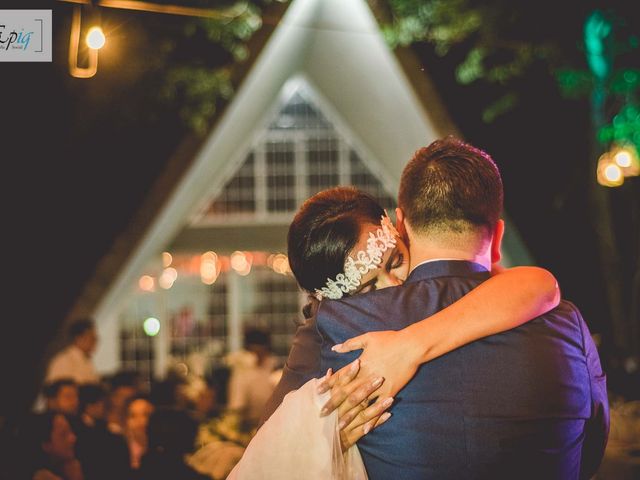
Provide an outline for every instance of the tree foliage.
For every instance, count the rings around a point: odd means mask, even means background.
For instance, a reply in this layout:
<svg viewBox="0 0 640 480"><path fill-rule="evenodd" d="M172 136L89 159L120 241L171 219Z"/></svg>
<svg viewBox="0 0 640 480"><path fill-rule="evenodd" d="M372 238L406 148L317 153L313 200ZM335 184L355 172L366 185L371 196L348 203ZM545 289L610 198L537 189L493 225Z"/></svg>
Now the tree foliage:
<svg viewBox="0 0 640 480"><path fill-rule="evenodd" d="M384 27L385 36L390 45L410 45L420 41L430 43L437 54L443 56L455 52L462 57L456 69L456 79L460 84L485 83L502 86L501 93L496 97L489 97L482 118L488 123L517 105L521 93L518 89L519 81L531 74L534 69L543 69L556 76L563 93L570 98L579 98L589 94L593 86L593 75L587 68L582 31L588 13L597 7L615 8L614 2L584 2L578 9L574 3L561 4L545 1L536 2L505 0L482 1L476 0L388 0L392 20ZM609 59L617 57L619 62L626 55L638 50L638 37L624 11L615 15L616 20L612 27L618 32L615 41L611 42ZM637 82L627 82L630 59L624 58L623 65L613 65L619 69L611 78L610 93L628 95L639 90Z"/></svg>

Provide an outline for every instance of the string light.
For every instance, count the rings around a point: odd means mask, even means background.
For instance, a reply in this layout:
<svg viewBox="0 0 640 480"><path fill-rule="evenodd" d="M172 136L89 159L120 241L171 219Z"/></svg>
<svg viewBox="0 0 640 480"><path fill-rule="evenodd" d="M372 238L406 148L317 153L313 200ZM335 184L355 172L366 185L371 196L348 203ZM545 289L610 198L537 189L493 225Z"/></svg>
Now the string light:
<svg viewBox="0 0 640 480"><path fill-rule="evenodd" d="M236 271L239 275L245 276L249 274L251 270L252 262L252 255L248 252L235 251L231 256L230 259L231 268Z"/></svg>
<svg viewBox="0 0 640 480"><path fill-rule="evenodd" d="M143 291L147 291L149 292L154 291L155 286L155 282L154 278L148 275L143 275L139 280L139 286Z"/></svg>
<svg viewBox="0 0 640 480"><path fill-rule="evenodd" d="M201 280L204 284L208 285L212 285L216 280L220 272L220 270L217 253L210 251L205 253L201 256L200 263L200 272Z"/></svg>
<svg viewBox="0 0 640 480"><path fill-rule="evenodd" d="M171 267L167 267L169 268L164 269L158 281L159 285L164 289L170 289L173 285L178 276L178 273L176 269Z"/></svg>

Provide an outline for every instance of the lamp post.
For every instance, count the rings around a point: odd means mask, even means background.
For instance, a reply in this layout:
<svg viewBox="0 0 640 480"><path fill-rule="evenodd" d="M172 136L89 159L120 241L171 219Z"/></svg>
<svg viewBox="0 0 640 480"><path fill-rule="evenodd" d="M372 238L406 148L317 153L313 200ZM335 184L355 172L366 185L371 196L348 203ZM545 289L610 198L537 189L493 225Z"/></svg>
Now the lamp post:
<svg viewBox="0 0 640 480"><path fill-rule="evenodd" d="M629 354L637 345L634 337L635 329L624 306L621 262L611 214L610 190L602 186L613 187L623 185L625 173L618 161L622 160L624 165L624 158L616 157L616 151L603 153L601 145L598 140L600 131L608 123L605 112L608 96L608 83L611 78L614 51L613 23L612 18L599 11L593 11L584 23L584 42L587 61L593 77L593 86L591 94L591 122L592 126L590 164L590 171L596 173L596 178L589 181L589 196L593 214L594 228L599 246L601 267L605 283L605 290L612 330L612 341L617 350Z"/></svg>
<svg viewBox="0 0 640 480"><path fill-rule="evenodd" d="M619 274L619 261L610 210L611 206L608 192L592 180L590 184L590 197L594 213L595 229L600 248L600 261L604 277L607 302L611 319L613 342L616 347L626 350L628 346L627 328L622 309L621 288ZM591 96L591 115L592 125L590 165L590 172L597 172L600 155L600 146L597 139L598 131L605 125L606 81L611 71L611 52L609 47L612 39L612 24L601 12L595 11L587 18L584 28L584 39L588 64L595 80Z"/></svg>

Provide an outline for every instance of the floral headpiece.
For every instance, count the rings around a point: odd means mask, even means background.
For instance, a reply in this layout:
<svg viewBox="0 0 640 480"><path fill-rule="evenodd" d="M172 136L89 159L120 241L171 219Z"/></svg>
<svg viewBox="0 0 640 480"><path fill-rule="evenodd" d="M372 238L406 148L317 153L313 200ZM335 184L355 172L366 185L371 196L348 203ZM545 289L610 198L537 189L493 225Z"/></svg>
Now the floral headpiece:
<svg viewBox="0 0 640 480"><path fill-rule="evenodd" d="M337 275L335 280L328 279L325 287L315 290L315 295L318 300L325 298L334 299L342 298L344 294L355 290L360 286L362 277L368 272L378 268L382 262L383 254L390 248L395 247L399 235L385 211L385 214L381 218L381 227L374 233L370 231L366 251L358 251L354 258L351 256L347 257L344 267L344 272Z"/></svg>

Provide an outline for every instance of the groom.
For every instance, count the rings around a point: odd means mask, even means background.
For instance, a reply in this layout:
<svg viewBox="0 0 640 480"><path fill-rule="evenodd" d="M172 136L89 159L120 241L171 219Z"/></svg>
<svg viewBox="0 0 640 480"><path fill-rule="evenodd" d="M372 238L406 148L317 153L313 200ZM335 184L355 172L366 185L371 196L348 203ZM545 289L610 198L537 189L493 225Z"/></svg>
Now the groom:
<svg viewBox="0 0 640 480"><path fill-rule="evenodd" d="M595 473L602 457L608 431L608 411L605 380L588 328L574 305L563 301L556 309L514 330L477 341L423 365L408 385L396 396L391 419L358 442L370 479L529 479L587 479ZM273 399L273 409L285 393L331 367L336 370L358 355L331 352L330 347L370 330L398 330L445 308L487 279L492 263L498 261L504 225L500 218L503 200L502 182L496 166L487 154L454 138L446 138L417 151L404 170L401 178L398 215L399 229L409 242L412 270L404 285L324 303L317 316L298 332L282 380ZM296 370L296 365L318 365L318 372Z"/></svg>

